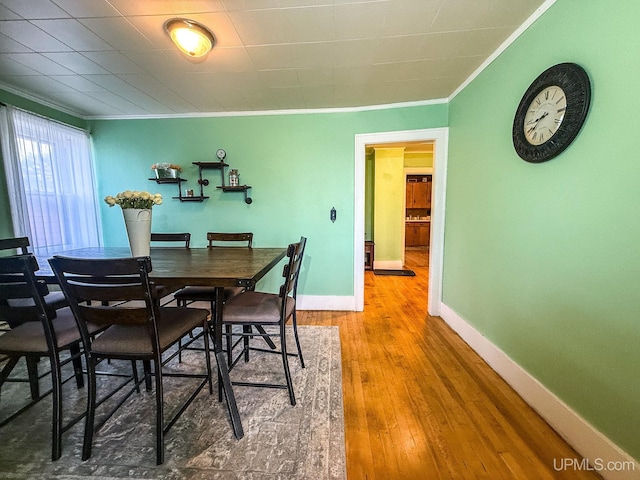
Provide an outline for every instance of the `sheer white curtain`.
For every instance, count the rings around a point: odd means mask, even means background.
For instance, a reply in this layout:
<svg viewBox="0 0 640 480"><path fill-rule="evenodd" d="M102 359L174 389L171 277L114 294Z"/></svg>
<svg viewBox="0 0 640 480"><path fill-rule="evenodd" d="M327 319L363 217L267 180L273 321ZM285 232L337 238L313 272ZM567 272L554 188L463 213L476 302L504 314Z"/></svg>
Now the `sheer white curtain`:
<svg viewBox="0 0 640 480"><path fill-rule="evenodd" d="M45 253L67 249L101 245L102 234L99 220L94 171L89 136L86 131L59 123L10 106L0 108L0 139L15 236L28 236L34 252Z"/></svg>

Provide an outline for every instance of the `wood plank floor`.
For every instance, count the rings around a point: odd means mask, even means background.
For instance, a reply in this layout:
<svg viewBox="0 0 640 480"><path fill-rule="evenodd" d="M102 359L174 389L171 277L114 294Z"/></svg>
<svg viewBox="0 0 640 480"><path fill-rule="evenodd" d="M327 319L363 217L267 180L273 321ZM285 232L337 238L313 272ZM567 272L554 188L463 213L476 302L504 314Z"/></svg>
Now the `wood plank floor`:
<svg viewBox="0 0 640 480"><path fill-rule="evenodd" d="M427 297L428 259L424 250L407 251L406 266L417 272L415 277L376 276L370 271L365 272L365 312L299 311L299 323L306 325L339 325L341 337L347 461L348 480L463 479L537 479L599 479L593 471L561 470L563 458L580 459L579 455L571 448L476 354L440 318L428 316L426 312Z"/></svg>

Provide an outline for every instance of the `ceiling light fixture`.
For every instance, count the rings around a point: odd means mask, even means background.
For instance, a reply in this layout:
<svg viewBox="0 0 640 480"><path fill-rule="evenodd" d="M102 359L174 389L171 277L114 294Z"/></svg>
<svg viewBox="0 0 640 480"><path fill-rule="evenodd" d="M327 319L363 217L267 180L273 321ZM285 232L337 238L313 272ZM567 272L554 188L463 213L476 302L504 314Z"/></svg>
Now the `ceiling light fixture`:
<svg viewBox="0 0 640 480"><path fill-rule="evenodd" d="M212 32L203 25L195 21L186 19L176 18L168 20L163 26L166 32L182 53L183 52L191 61L203 61L215 44L215 38Z"/></svg>

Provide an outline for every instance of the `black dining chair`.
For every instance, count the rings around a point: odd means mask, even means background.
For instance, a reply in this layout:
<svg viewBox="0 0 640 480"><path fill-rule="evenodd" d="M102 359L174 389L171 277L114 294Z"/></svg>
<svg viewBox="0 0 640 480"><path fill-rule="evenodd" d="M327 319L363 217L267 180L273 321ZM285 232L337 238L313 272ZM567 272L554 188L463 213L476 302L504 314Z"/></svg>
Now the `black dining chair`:
<svg viewBox="0 0 640 480"><path fill-rule="evenodd" d="M82 259L54 256L49 262L69 302L79 327L83 343L88 373L88 397L82 458L86 461L91 455L94 435L137 388L137 382L133 374L130 379L134 384L122 401L106 414L100 422L95 423L97 407L113 393L105 394L98 399L96 379L96 365L103 359L139 360L153 365L153 370L145 368L145 378L147 390L151 389L151 378L155 378L156 448L156 464L162 464L164 460L164 436L207 384L212 394L211 364L210 360L208 310L204 309L177 307L160 307L156 290L148 277L152 267L150 257L107 259ZM175 351L168 351L190 332L194 337L179 348L186 348L199 339L203 339L205 371L201 373L190 373L182 371L165 372L163 367L179 354ZM175 410L169 419L165 419L164 411L165 407L164 389L166 380L171 377L199 379L194 388L181 390L186 398ZM106 331L92 339L87 327L92 324L106 327Z"/></svg>
<svg viewBox="0 0 640 480"><path fill-rule="evenodd" d="M10 238L0 239L0 250L10 255L21 254L29 254L28 248L30 245L29 237L16 237L14 238ZM58 291L50 291L45 297L45 304L49 312L55 315L55 310L69 306L67 300L62 292ZM30 302L27 298L25 301Z"/></svg>
<svg viewBox="0 0 640 480"><path fill-rule="evenodd" d="M150 237L151 242L167 242L184 244L184 248L190 248L191 233L158 233L152 232Z"/></svg>
<svg viewBox="0 0 640 480"><path fill-rule="evenodd" d="M80 420L82 416L69 420L64 424L63 413L62 385L75 377L78 389L84 386L83 372L81 358L81 336L70 308L57 309L55 319L45 302L48 291L47 284L36 279L35 273L38 269L37 261L32 254L23 254L15 256L0 257L0 320L5 321L10 326L10 330L0 335L0 352L8 358L0 374L0 390L5 383L10 381L29 382L32 398L30 402L0 421L0 427L4 426L48 395L52 393L52 460L60 459L62 448L62 434ZM29 379L25 380L12 374L19 360L24 357L26 361ZM48 358L51 371L41 375L37 375L36 364L42 358ZM39 379L51 375L51 388L42 394L39 388ZM73 364L73 374L63 378L63 367L69 363ZM95 335L100 329L94 325L87 325L88 335Z"/></svg>
<svg viewBox="0 0 640 480"><path fill-rule="evenodd" d="M245 343L242 351L229 365L230 372L244 354L246 359L247 350L254 350L271 353L281 354L284 369L285 383L261 383L232 381L233 385L269 388L280 388L288 390L291 406L296 404L295 396L288 361L288 356L297 356L303 369L305 367L297 329L296 309L297 287L307 238L301 237L300 241L289 245L287 251L288 262L284 266L283 273L284 281L277 294L252 291L246 291L231 298L223 306L222 324L226 327L242 326L242 333L233 329L231 336L239 336L248 340L256 336L262 335L253 331L251 327L259 327L263 331L265 327L276 327L277 332L271 332L263 334L272 337L280 337L280 349L276 351L251 346ZM297 349L297 354L287 352L286 337L286 324L291 318L294 337Z"/></svg>
<svg viewBox="0 0 640 480"><path fill-rule="evenodd" d="M186 249L190 248L191 233L159 233L151 232L150 242L161 243L162 245L171 244L178 244L183 245ZM177 289L172 289L162 285L156 285L159 300L160 299L174 292ZM171 300L166 302L165 305L173 301L173 297Z"/></svg>
<svg viewBox="0 0 640 480"><path fill-rule="evenodd" d="M230 248L252 248L253 240L253 232L238 233L222 232L207 232L208 248L213 249L221 247ZM203 286L188 286L174 293L174 297L179 305L186 305L198 301L208 302L210 305L212 316L215 311L215 288ZM223 299L224 303L234 296L246 290L245 287L224 287ZM231 337L227 334L227 349L229 362L231 362L233 346ZM276 349L275 345L268 336L263 336L272 349ZM261 335L267 335L262 328L259 326ZM227 333L230 333L230 326L229 329Z"/></svg>
<svg viewBox="0 0 640 480"><path fill-rule="evenodd" d="M245 247L251 249L253 240L253 233L233 233L207 232L208 249L224 246L227 247ZM211 306L211 312L214 312L215 296L215 288L203 286L188 286L174 293L174 297L180 305L185 305L197 301L202 301L209 302ZM223 297L225 301L235 295L244 291L244 287L225 287Z"/></svg>

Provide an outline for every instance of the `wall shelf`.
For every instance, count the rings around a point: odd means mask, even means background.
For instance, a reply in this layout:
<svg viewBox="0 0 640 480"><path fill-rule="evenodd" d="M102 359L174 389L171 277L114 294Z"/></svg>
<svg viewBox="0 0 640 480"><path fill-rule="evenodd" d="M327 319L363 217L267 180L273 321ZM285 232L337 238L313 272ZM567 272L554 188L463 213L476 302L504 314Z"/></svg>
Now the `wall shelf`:
<svg viewBox="0 0 640 480"><path fill-rule="evenodd" d="M252 198L248 197L248 190L252 187L247 185L233 186L225 186L224 185L216 187L224 192L244 192L245 202L245 203L250 204L252 203Z"/></svg>
<svg viewBox="0 0 640 480"><path fill-rule="evenodd" d="M203 202L204 200L210 198L206 196L179 196L177 197L171 197L174 199L178 199L183 202Z"/></svg>
<svg viewBox="0 0 640 480"><path fill-rule="evenodd" d="M149 178L149 180L154 181L159 184L166 184L179 183L187 181L187 179L181 178Z"/></svg>
<svg viewBox="0 0 640 480"><path fill-rule="evenodd" d="M246 185L232 186L225 185L225 168L230 165L222 161L215 162L191 162L198 167L198 183L200 187L200 195L194 196L187 196L182 194L181 183L188 180L181 178L149 178L149 180L154 181L159 184L178 184L179 195L171 198L180 200L182 202L201 202L210 197L204 195L204 187L209 185L209 180L203 177L202 170L220 170L221 180L221 185L216 187L224 192L244 192L244 199L247 204L251 204L252 200L247 193L251 186Z"/></svg>

